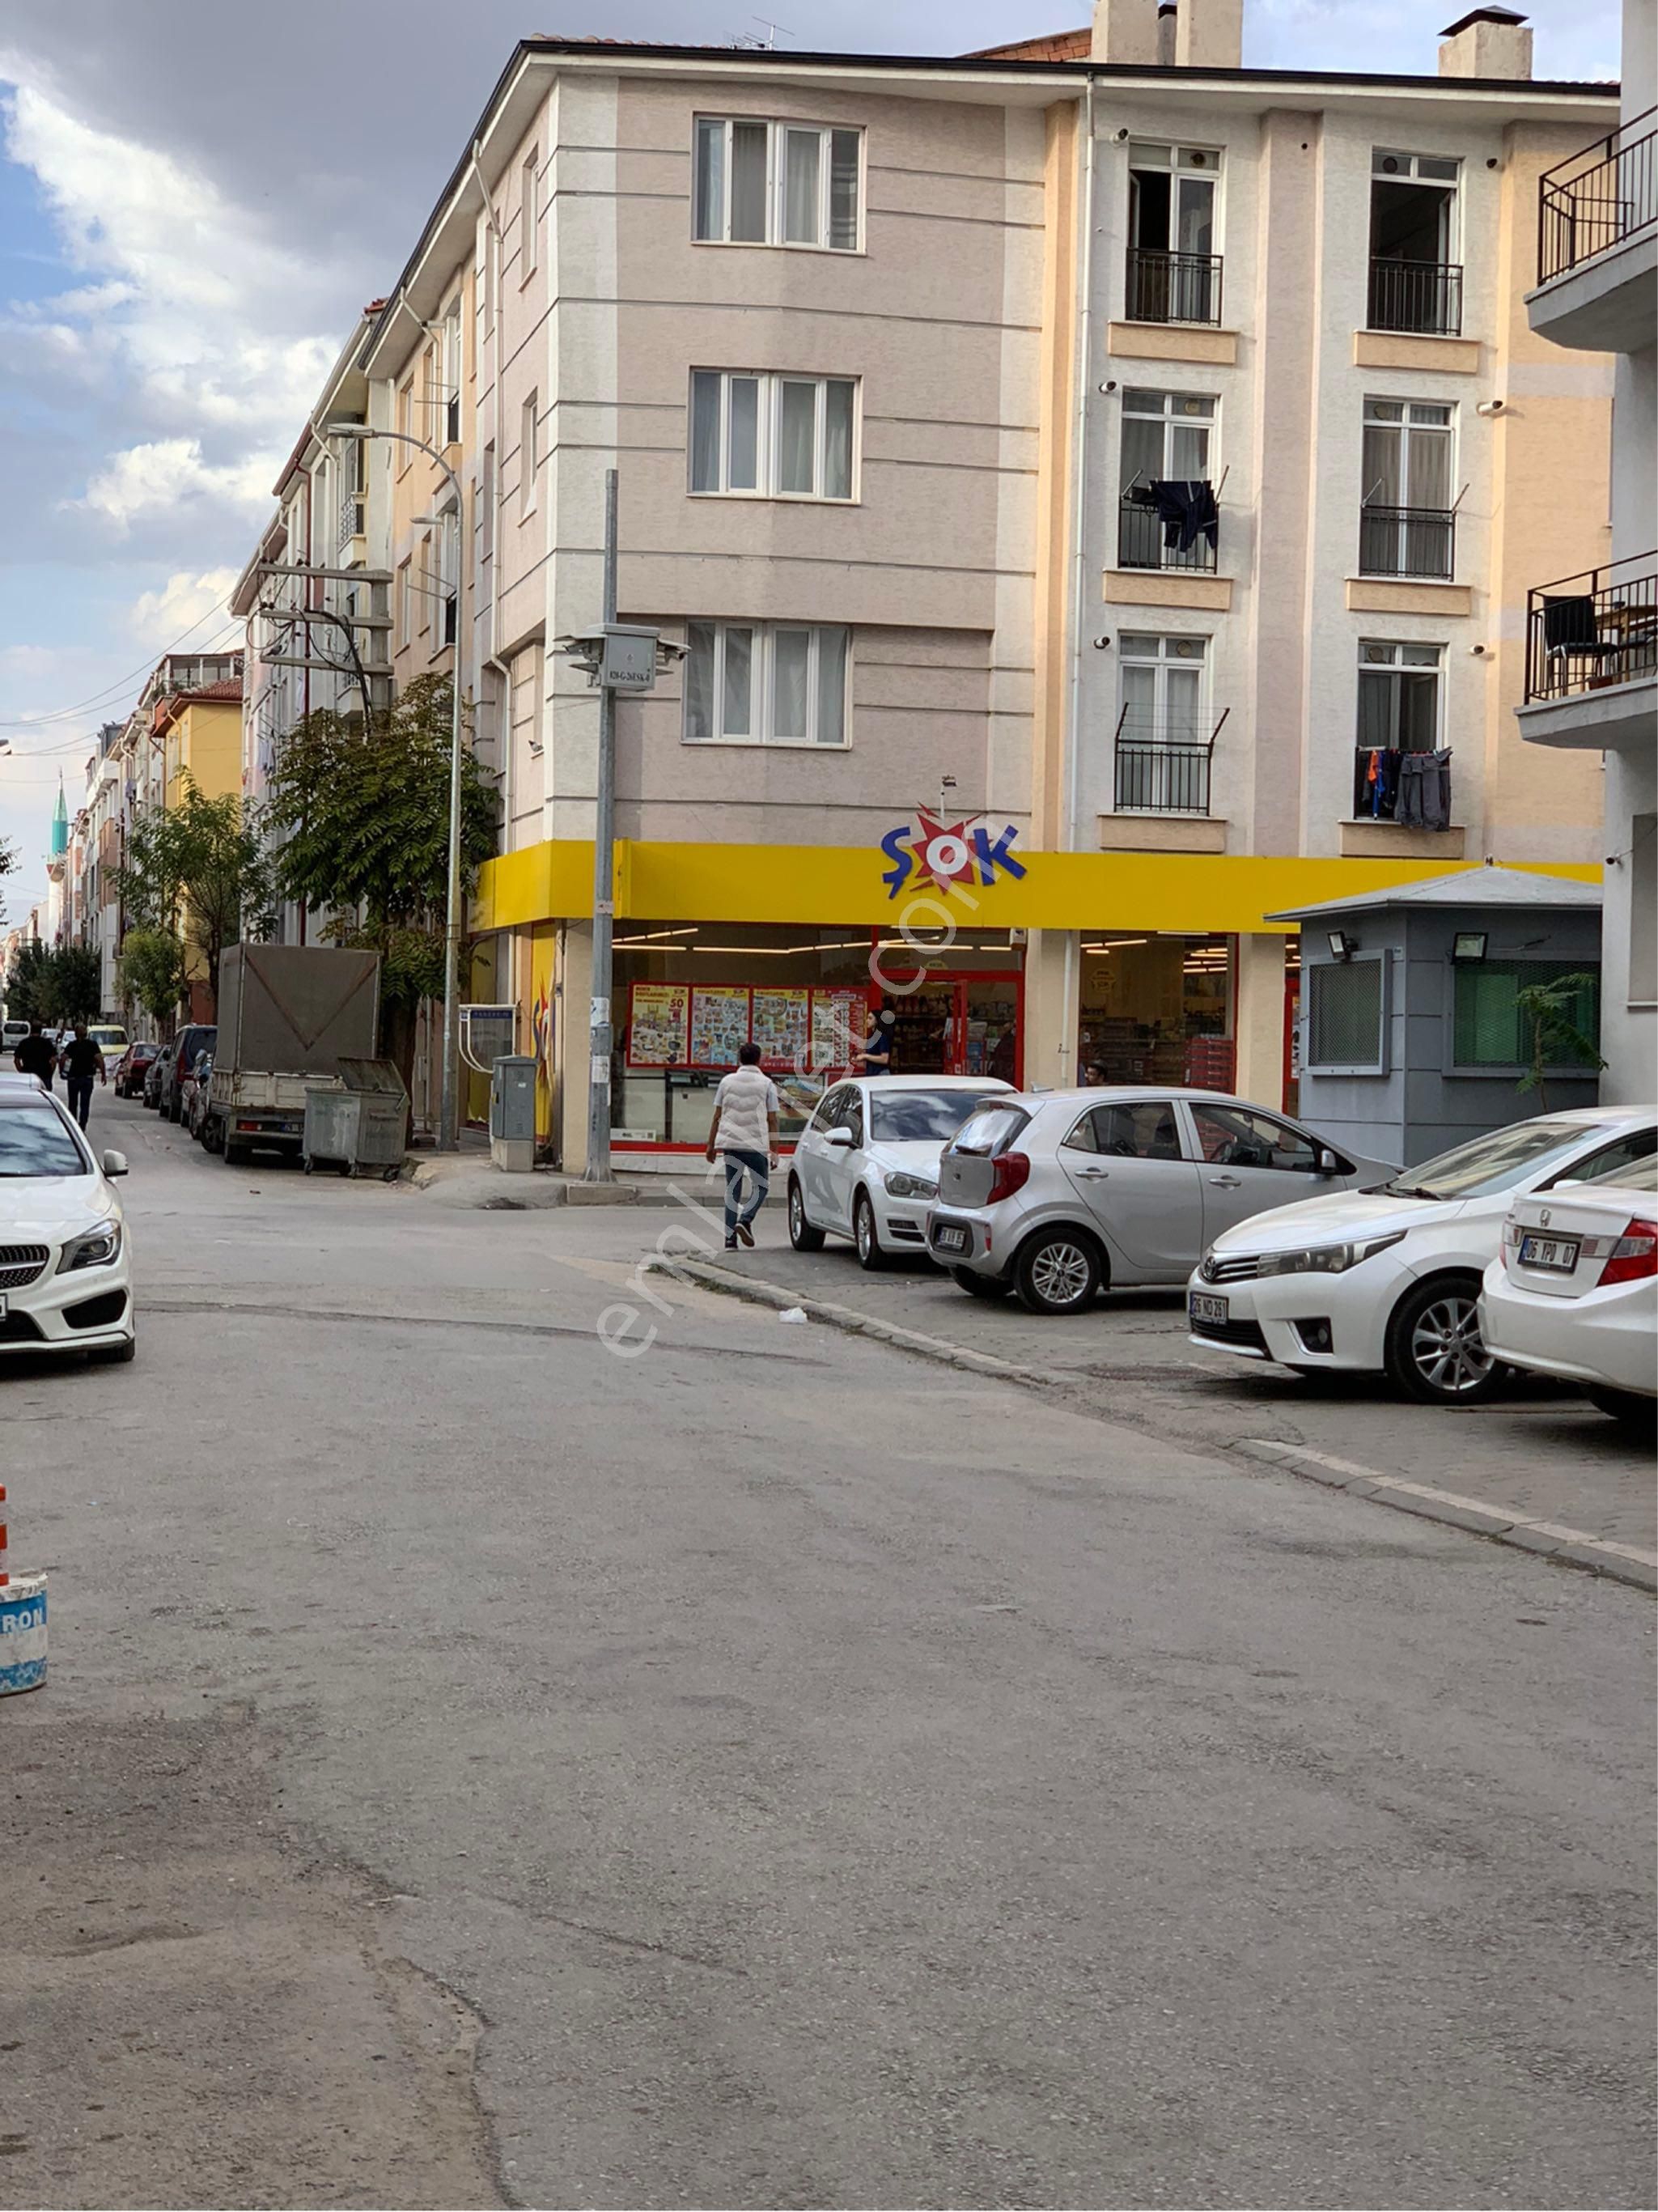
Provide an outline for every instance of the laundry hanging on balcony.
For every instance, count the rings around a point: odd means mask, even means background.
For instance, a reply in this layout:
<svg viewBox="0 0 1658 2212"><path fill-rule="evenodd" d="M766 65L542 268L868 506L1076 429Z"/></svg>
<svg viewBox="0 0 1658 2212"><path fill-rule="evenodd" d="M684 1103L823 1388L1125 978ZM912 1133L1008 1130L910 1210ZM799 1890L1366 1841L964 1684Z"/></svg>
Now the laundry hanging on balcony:
<svg viewBox="0 0 1658 2212"><path fill-rule="evenodd" d="M1450 824L1450 763L1453 749L1446 748L1434 751L1405 752L1398 756L1398 783L1394 819L1400 824L1441 831Z"/></svg>
<svg viewBox="0 0 1658 2212"><path fill-rule="evenodd" d="M1207 480L1156 480L1131 487L1129 495L1137 503L1154 507L1164 526L1164 547L1187 553L1201 537L1213 549L1218 545L1218 507L1213 488Z"/></svg>

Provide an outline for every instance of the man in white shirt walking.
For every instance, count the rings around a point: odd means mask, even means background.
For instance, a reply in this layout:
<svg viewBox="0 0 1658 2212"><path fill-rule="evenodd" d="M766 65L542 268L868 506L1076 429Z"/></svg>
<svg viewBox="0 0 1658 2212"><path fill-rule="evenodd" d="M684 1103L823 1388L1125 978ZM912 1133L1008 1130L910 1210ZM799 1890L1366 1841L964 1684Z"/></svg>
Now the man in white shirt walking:
<svg viewBox="0 0 1658 2212"><path fill-rule="evenodd" d="M770 1169L776 1164L779 1100L775 1086L760 1068L761 1048L750 1041L739 1047L738 1068L721 1080L714 1093L714 1116L705 1156L712 1164L717 1155L723 1156L726 1178L725 1244L727 1250L755 1244L750 1224L768 1194ZM746 1203L739 1203L739 1193L745 1176L750 1187Z"/></svg>

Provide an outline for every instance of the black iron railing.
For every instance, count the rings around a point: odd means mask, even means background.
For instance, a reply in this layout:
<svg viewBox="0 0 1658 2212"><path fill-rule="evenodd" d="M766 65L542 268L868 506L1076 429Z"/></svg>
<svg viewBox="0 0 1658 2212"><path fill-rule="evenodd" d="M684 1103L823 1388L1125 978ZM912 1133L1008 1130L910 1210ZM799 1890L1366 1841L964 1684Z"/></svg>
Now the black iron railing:
<svg viewBox="0 0 1658 2212"><path fill-rule="evenodd" d="M1528 591L1526 703L1558 699L1658 674L1658 550L1637 556Z"/></svg>
<svg viewBox="0 0 1658 2212"><path fill-rule="evenodd" d="M1222 258L1218 257L1132 247L1127 256L1126 314L1129 320L1158 323L1177 322L1216 325L1221 320Z"/></svg>
<svg viewBox="0 0 1658 2212"><path fill-rule="evenodd" d="M1449 581L1455 574L1455 511L1366 505L1361 508L1359 566L1362 574Z"/></svg>
<svg viewBox="0 0 1658 2212"><path fill-rule="evenodd" d="M1623 244L1658 223L1658 128L1650 120L1658 109L1651 109L1545 173L1540 179L1539 283L1546 283L1610 248Z"/></svg>
<svg viewBox="0 0 1658 2212"><path fill-rule="evenodd" d="M1214 745L1230 709L1224 710L1211 732L1184 715L1161 720L1133 716L1125 705L1115 732L1114 807L1117 811L1140 811L1207 816L1210 809L1211 766Z"/></svg>
<svg viewBox="0 0 1658 2212"><path fill-rule="evenodd" d="M1121 503L1119 538L1119 565L1123 568L1213 572L1217 565L1217 548L1202 532L1186 550L1168 542L1169 526L1156 507L1130 494L1125 492Z"/></svg>
<svg viewBox="0 0 1658 2212"><path fill-rule="evenodd" d="M1371 330L1431 335L1460 335L1462 318L1462 269L1461 265L1373 257L1370 264L1369 326Z"/></svg>

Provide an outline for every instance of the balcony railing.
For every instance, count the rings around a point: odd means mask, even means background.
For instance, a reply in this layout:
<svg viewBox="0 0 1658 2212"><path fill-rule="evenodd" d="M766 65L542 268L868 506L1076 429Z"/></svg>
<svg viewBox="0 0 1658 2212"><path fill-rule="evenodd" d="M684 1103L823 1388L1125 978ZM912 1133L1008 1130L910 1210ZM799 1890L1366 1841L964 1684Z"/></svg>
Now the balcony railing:
<svg viewBox="0 0 1658 2212"><path fill-rule="evenodd" d="M1202 734L1200 726L1182 717L1146 720L1133 717L1125 705L1115 735L1114 811L1208 816L1210 809L1211 769L1213 746L1230 708L1223 713L1212 732Z"/></svg>
<svg viewBox="0 0 1658 2212"><path fill-rule="evenodd" d="M1371 330L1429 335L1460 335L1462 318L1462 269L1461 265L1373 257L1370 264L1369 326Z"/></svg>
<svg viewBox="0 0 1658 2212"><path fill-rule="evenodd" d="M1126 312L1128 320L1155 323L1189 323L1218 325L1221 319L1222 258L1142 248L1130 248L1127 259Z"/></svg>
<svg viewBox="0 0 1658 2212"><path fill-rule="evenodd" d="M1359 566L1362 574L1450 581L1455 573L1455 511L1366 505L1361 508Z"/></svg>
<svg viewBox="0 0 1658 2212"><path fill-rule="evenodd" d="M1542 175L1540 180L1539 283L1544 283L1658 224L1658 125L1651 122L1658 109L1651 109Z"/></svg>
<svg viewBox="0 0 1658 2212"><path fill-rule="evenodd" d="M1128 491L1121 501L1118 558L1121 568L1213 573L1217 565L1217 547L1201 530L1186 550L1168 542L1170 528L1156 506Z"/></svg>
<svg viewBox="0 0 1658 2212"><path fill-rule="evenodd" d="M1530 590L1527 595L1527 703L1560 699L1658 674L1658 550L1637 556Z"/></svg>

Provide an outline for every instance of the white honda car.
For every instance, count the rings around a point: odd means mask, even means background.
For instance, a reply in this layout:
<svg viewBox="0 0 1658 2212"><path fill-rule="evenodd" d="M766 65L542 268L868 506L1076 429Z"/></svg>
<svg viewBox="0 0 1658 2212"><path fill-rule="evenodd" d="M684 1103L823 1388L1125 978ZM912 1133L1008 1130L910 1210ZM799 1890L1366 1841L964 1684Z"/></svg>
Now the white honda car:
<svg viewBox="0 0 1658 2212"><path fill-rule="evenodd" d="M1579 1382L1593 1403L1618 1419L1650 1431L1658 1406L1658 1155L1594 1182L1564 1182L1515 1200L1503 1224L1501 1252L1485 1270L1479 1311L1482 1337L1491 1355L1516 1367Z"/></svg>
<svg viewBox="0 0 1658 2212"><path fill-rule="evenodd" d="M1658 1150L1658 1109L1592 1108L1547 1115L1493 1131L1367 1190L1312 1200L1251 1219L1215 1239L1187 1285L1190 1339L1202 1348L1275 1362L1306 1374L1345 1370L1385 1372L1401 1391L1429 1404L1472 1404L1495 1395L1507 1377L1480 1335L1478 1307L1482 1276L1499 1248L1503 1223L1515 1196L1627 1168Z"/></svg>
<svg viewBox="0 0 1658 2212"><path fill-rule="evenodd" d="M126 1160L116 1151L95 1156L60 1103L31 1081L0 1083L0 1355L61 1350L83 1352L101 1361L125 1362L135 1357L136 1334L126 1231L114 1179L127 1174Z"/></svg>
<svg viewBox="0 0 1658 2212"><path fill-rule="evenodd" d="M830 1234L851 1238L862 1267L878 1269L888 1256L904 1250L925 1252L927 1210L937 1197L939 1160L943 1148L979 1106L1011 1091L1012 1086L994 1078L886 1075L848 1079L828 1090L798 1142L789 1167L786 1212L792 1243L798 1251L819 1251Z"/></svg>

